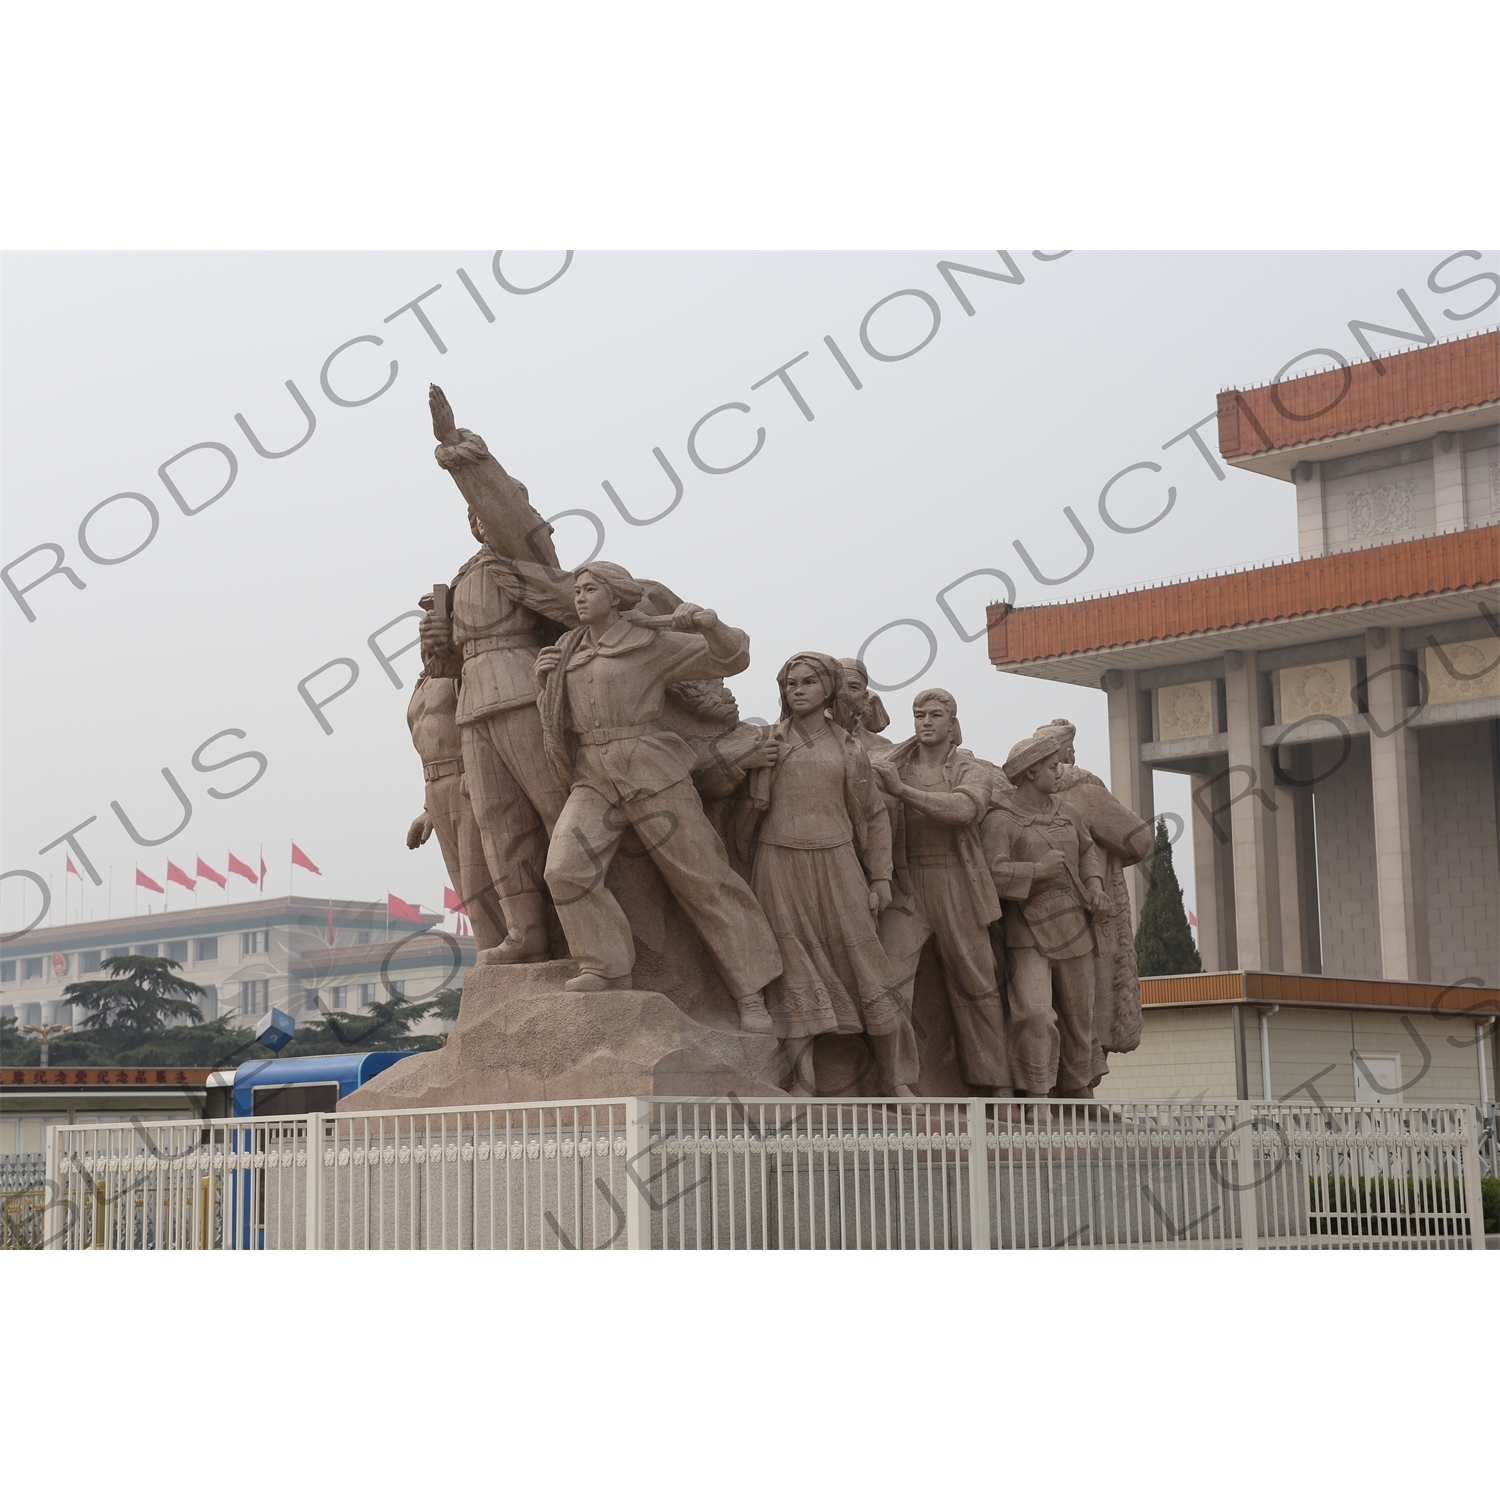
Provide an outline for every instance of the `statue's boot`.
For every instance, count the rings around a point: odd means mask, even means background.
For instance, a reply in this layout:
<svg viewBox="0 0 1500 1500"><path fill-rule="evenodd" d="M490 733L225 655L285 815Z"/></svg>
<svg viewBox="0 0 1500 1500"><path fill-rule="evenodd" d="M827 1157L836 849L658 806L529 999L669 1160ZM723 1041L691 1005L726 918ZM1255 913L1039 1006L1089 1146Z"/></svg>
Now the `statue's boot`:
<svg viewBox="0 0 1500 1500"><path fill-rule="evenodd" d="M484 950L478 954L477 963L486 965L537 962L544 962L550 957L545 900L538 892L501 898L500 905L507 931L505 939L496 947Z"/></svg>
<svg viewBox="0 0 1500 1500"><path fill-rule="evenodd" d="M764 992L760 991L748 996L737 998L735 1001L742 1030L751 1034L774 1035L774 1024L765 1004Z"/></svg>

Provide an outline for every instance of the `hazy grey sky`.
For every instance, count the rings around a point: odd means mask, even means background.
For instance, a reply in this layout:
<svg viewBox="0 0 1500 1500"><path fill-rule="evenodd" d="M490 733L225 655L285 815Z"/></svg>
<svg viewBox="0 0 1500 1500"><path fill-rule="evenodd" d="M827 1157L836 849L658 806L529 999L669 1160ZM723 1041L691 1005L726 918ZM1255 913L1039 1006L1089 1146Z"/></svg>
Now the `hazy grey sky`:
<svg viewBox="0 0 1500 1500"><path fill-rule="evenodd" d="M1424 252L1198 254L1010 252L1020 285L960 275L972 317L937 269L943 259L1004 271L995 252L577 254L549 287L524 296L496 282L492 250L367 254L17 254L3 260L4 557L57 542L86 589L54 576L26 595L35 623L4 593L4 869L34 869L52 882L58 919L105 915L108 887L62 877L66 848L38 850L90 816L79 837L96 867L113 878L113 913L132 911L136 864L160 881L167 860L223 868L227 850L270 864L267 893L285 893L293 839L322 867L296 874L297 894L382 900L387 891L436 907L445 881L436 844L410 854L404 828L421 807L421 771L403 722L417 657L399 657L395 687L366 644L474 550L452 479L435 466L425 396L429 380L445 391L546 514L587 511L604 529L601 554L714 609L750 633L754 663L733 685L745 715L771 716L781 662L798 649L853 654L882 624L917 618L934 633L932 667L908 687L884 694L900 731L920 685L945 685L959 697L967 744L998 760L1041 720L1067 714L1080 724L1079 761L1108 774L1101 693L996 674L982 639L962 642L935 596L961 574L995 568L1013 578L1020 603L1091 593L1290 553L1296 544L1291 486L1231 471L1220 480L1189 440L1162 446L1210 414L1221 386L1265 381L1305 350L1333 349L1357 358L1350 320L1411 327L1402 289L1441 337L1466 334L1495 321L1485 286L1443 294L1428 275L1461 246ZM160 518L151 543L109 567L80 548L80 522L121 493L145 495ZM186 516L157 472L192 444L222 444L239 464L233 485L214 504ZM118 499L89 524L87 544L102 558L139 545L149 529L146 507ZM929 647L915 628L890 630L866 653L874 677L895 683L919 671ZM356 685L326 708L330 736L298 696L298 681L335 658L353 659ZM168 469L187 505L198 506L224 484L228 464L217 450L201 448ZM1161 523L1134 536L1099 520L1100 488L1127 465L1152 461L1161 474L1139 472L1112 497L1117 519L1139 525L1178 497ZM983 605L1004 586L988 576L956 588L948 602L967 632L983 626ZM556 275L564 254L506 254L501 273L527 287ZM182 832L158 847L138 847L110 805L117 801L144 838L165 835L183 816L161 768L179 781L193 809ZM1030 576L1015 540L1051 578L1076 569L1084 549L1063 513L1071 506L1096 547L1079 576L1052 588ZM280 459L261 458L235 421L240 412L267 449L287 449L308 424L284 384L292 381L317 422L311 439ZM685 486L680 505L654 525L627 524L602 488L609 482L637 518L661 512L672 496L660 449ZM595 545L594 523L581 516L558 521L564 563L581 560ZM36 892L8 879L0 893L6 931L36 914ZM685 446L694 423L716 407L697 444L708 465L759 453L732 473L696 468ZM1158 776L1158 807L1186 812L1182 778ZM809 422L780 380L764 378L806 351L789 372L815 419ZM208 765L255 750L268 764L254 787L250 760L205 775ZM434 286L423 304L445 353L410 312L384 320ZM1449 286L1496 260L1456 262L1436 279ZM332 391L350 400L391 385L367 405L339 406L321 388L324 361ZM51 564L39 552L12 573L23 586ZM823 342L831 335L862 383L857 391ZM388 653L414 638L406 621L381 638ZM319 698L346 679L332 670L310 686ZM489 322L457 273L460 267L494 316Z"/></svg>

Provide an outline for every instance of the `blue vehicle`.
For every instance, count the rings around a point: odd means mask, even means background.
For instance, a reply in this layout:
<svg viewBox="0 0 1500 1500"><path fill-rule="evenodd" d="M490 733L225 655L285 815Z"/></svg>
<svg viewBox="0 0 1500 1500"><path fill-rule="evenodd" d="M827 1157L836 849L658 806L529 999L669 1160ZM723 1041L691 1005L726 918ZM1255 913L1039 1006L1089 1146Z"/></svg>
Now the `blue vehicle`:
<svg viewBox="0 0 1500 1500"><path fill-rule="evenodd" d="M210 1115L245 1120L335 1112L339 1100L413 1052L375 1052L270 1059L243 1064L232 1073L215 1074L209 1079ZM264 1170L248 1168L232 1173L230 1198L231 1234L245 1250L251 1248L253 1233L257 1248L264 1248L265 1221ZM302 1138L306 1126L298 1124L256 1126L248 1124L228 1131L230 1152L247 1155L270 1148L282 1150L284 1132Z"/></svg>

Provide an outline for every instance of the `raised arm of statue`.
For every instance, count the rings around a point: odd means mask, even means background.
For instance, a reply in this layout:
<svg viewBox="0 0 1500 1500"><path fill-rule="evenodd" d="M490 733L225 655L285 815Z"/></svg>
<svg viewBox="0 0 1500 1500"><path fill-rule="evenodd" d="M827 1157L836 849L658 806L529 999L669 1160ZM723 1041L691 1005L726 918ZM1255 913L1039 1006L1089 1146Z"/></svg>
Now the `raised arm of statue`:
<svg viewBox="0 0 1500 1500"><path fill-rule="evenodd" d="M525 485L508 474L488 449L483 439L470 430L458 428L449 402L439 386L429 386L429 405L438 446L435 456L439 465L449 471L466 501L478 517L488 545L500 556L528 560L561 573L552 537L552 528L531 506Z"/></svg>

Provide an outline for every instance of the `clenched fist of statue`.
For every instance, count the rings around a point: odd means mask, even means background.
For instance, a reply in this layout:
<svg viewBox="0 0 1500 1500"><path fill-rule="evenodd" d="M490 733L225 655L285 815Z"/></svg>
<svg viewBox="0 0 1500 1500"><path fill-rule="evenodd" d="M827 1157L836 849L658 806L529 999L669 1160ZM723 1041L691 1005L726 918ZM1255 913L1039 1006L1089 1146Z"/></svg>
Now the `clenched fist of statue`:
<svg viewBox="0 0 1500 1500"><path fill-rule="evenodd" d="M872 915L877 917L888 908L891 902L891 889L890 882L886 880L876 880L871 883L869 891L869 904Z"/></svg>
<svg viewBox="0 0 1500 1500"><path fill-rule="evenodd" d="M702 632L714 629L718 624L718 616L713 610L703 608L684 601L675 610L672 617L672 630L680 632Z"/></svg>
<svg viewBox="0 0 1500 1500"><path fill-rule="evenodd" d="M424 658L449 650L453 644L452 619L442 618L433 613L428 613L419 624L419 637Z"/></svg>
<svg viewBox="0 0 1500 1500"><path fill-rule="evenodd" d="M408 831L406 841L408 849L415 850L427 842L433 831L433 824L431 819L425 812L413 820Z"/></svg>

